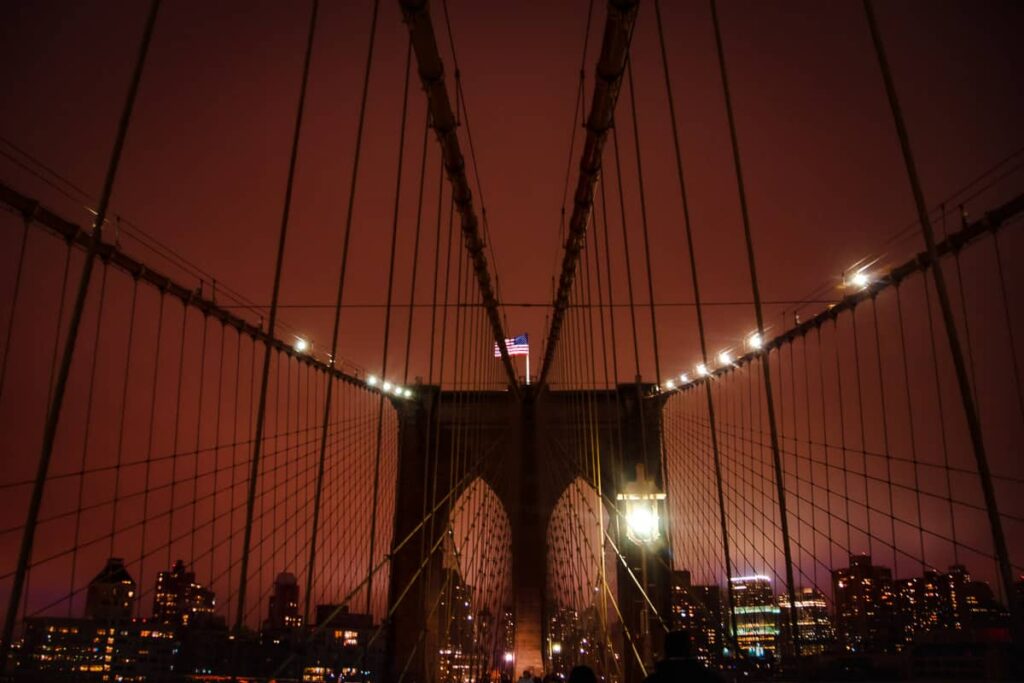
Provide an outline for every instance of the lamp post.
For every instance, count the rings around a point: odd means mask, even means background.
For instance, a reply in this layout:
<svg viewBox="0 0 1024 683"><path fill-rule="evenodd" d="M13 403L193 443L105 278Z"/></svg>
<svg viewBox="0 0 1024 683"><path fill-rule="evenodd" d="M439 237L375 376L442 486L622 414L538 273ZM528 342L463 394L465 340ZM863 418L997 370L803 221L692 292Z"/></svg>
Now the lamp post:
<svg viewBox="0 0 1024 683"><path fill-rule="evenodd" d="M644 464L636 463L636 480L623 484L623 491L616 495L623 508L622 513L626 523L627 537L640 548L641 562L641 584L643 592L647 593L649 587L647 563L647 552L649 547L655 547L661 540L661 510L667 495L658 489L655 481L647 478ZM649 612L648 599L642 595L642 609L640 615L640 628L645 666L651 665L652 656L649 627Z"/></svg>

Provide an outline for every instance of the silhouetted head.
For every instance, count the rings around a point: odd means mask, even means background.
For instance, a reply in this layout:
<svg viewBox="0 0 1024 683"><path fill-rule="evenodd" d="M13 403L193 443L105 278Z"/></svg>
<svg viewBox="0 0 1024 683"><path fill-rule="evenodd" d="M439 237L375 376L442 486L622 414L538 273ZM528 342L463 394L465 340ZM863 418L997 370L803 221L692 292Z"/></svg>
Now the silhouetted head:
<svg viewBox="0 0 1024 683"><path fill-rule="evenodd" d="M580 665L574 667L571 671L568 679L569 683L597 683L597 679L595 673L590 667L584 665Z"/></svg>
<svg viewBox="0 0 1024 683"><path fill-rule="evenodd" d="M667 659L685 659L691 657L692 653L691 648L691 637L689 631L685 630L667 632L665 639L665 655Z"/></svg>

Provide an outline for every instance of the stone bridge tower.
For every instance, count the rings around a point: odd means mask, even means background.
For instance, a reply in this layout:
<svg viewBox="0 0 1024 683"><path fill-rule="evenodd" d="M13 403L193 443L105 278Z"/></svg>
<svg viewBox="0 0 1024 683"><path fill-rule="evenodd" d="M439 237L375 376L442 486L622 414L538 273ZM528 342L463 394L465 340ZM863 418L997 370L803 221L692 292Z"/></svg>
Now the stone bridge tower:
<svg viewBox="0 0 1024 683"><path fill-rule="evenodd" d="M520 401L507 391L466 394L473 400L472 429L482 431L480 443L491 444L485 456L494 466L481 467L481 477L503 503L511 525L513 576L513 609L516 626L515 667L517 674L526 668L544 671L548 524L559 497L576 478L586 474L546 460L543 441L553 439L572 448L580 448L579 406L586 401L593 428L586 433L599 435L595 446L600 453L602 494L607 509L625 481L633 480L636 465L643 462L661 485L660 398L652 396L648 385L628 384L611 391L533 391L527 386ZM390 589L392 600L409 588L391 621L390 680L397 681L404 668L406 681L432 680L426 668L440 645L437 634L424 627L424 618L441 589L439 578L427 585L414 579L421 563L421 542L429 546L430 525L422 525L424 492L433 463L427 463L427 425L440 425L440 453L447 453L459 419L454 396L446 392L443 401L437 387L420 387L420 401L400 403L398 487L394 537L397 541L414 536L393 558ZM630 568L617 561L618 603L630 633L640 634L643 603L637 584L642 575L640 554L619 529L615 510L608 510L612 522L608 529ZM667 614L669 556L664 548L658 557L647 556L647 591L662 614ZM641 680L640 670L625 656L626 681ZM652 652L660 650L660 628L650 626ZM448 521L444 506L436 514L434 530L444 528ZM437 464L440 481L448 482L448 464L443 456ZM440 577L440 553L434 553L432 577ZM615 643L617 652L624 652L620 632Z"/></svg>

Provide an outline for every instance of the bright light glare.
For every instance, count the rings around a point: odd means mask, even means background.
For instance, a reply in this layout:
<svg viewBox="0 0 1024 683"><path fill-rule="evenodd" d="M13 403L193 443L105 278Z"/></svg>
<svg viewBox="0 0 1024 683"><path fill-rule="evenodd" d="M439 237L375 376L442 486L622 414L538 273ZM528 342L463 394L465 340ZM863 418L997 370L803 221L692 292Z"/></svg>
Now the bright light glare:
<svg viewBox="0 0 1024 683"><path fill-rule="evenodd" d="M376 376L372 375L370 375L367 379L367 384L372 387L377 385L379 380Z"/></svg>
<svg viewBox="0 0 1024 683"><path fill-rule="evenodd" d="M385 392L389 392L392 390L392 386L393 386L390 382L386 381L385 381L382 386L383 391Z"/></svg>
<svg viewBox="0 0 1024 683"><path fill-rule="evenodd" d="M687 374L688 373L683 373L679 376L679 380L681 384L685 384L690 382L689 378Z"/></svg>
<svg viewBox="0 0 1024 683"><path fill-rule="evenodd" d="M675 384L673 380L669 379L666 382L666 389L671 390L675 388Z"/></svg>
<svg viewBox="0 0 1024 683"><path fill-rule="evenodd" d="M658 523L658 517L648 506L634 506L627 515L627 523L634 536L638 539L646 539L653 538L656 534Z"/></svg>
<svg viewBox="0 0 1024 683"><path fill-rule="evenodd" d="M409 389L404 389L403 394L404 398L411 398L412 396L412 391Z"/></svg>
<svg viewBox="0 0 1024 683"><path fill-rule="evenodd" d="M863 270L858 270L851 275L848 279L848 285L859 289L863 289L871 283L871 277Z"/></svg>
<svg viewBox="0 0 1024 683"><path fill-rule="evenodd" d="M728 351L721 351L718 357L719 362L723 365L729 365L732 361L731 356Z"/></svg>
<svg viewBox="0 0 1024 683"><path fill-rule="evenodd" d="M704 377L708 376L709 372L705 364L699 364L697 367L697 372L699 376Z"/></svg>
<svg viewBox="0 0 1024 683"><path fill-rule="evenodd" d="M392 392L394 395L401 396L403 392L403 388L397 385L396 384L393 388Z"/></svg>
<svg viewBox="0 0 1024 683"><path fill-rule="evenodd" d="M511 652L505 652L504 655L504 661L510 663L514 661L514 654Z"/></svg>
<svg viewBox="0 0 1024 683"><path fill-rule="evenodd" d="M562 651L562 647L560 643L553 643L552 646L552 653L557 654L561 653Z"/></svg>
<svg viewBox="0 0 1024 683"><path fill-rule="evenodd" d="M763 340L760 334L754 331L748 338L748 345L753 349L761 349L763 345Z"/></svg>
<svg viewBox="0 0 1024 683"><path fill-rule="evenodd" d="M309 348L309 343L307 340L300 337L297 337L294 344L294 348L297 353L302 353L306 352Z"/></svg>

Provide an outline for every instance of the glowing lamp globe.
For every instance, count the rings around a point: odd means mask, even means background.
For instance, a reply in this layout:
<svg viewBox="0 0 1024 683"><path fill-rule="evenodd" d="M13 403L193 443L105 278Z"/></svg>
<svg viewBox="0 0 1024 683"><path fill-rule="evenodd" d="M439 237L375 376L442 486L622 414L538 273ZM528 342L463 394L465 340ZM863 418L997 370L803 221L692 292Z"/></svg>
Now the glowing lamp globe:
<svg viewBox="0 0 1024 683"><path fill-rule="evenodd" d="M658 489L654 481L647 479L644 464L637 464L635 481L626 483L617 497L623 508L622 513L626 523L627 536L635 543L645 545L656 543L660 539L661 525L661 511L666 495Z"/></svg>

